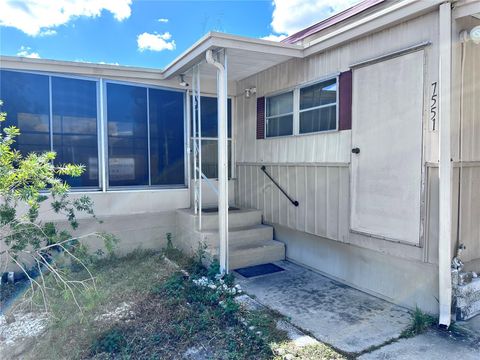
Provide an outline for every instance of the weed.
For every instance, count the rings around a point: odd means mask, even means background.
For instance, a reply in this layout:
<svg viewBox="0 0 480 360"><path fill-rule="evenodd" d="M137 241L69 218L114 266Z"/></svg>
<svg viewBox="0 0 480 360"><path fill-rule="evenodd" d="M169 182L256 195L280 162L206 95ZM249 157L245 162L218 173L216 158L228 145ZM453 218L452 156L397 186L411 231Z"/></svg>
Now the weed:
<svg viewBox="0 0 480 360"><path fill-rule="evenodd" d="M98 337L93 343L91 349L91 354L93 355L101 353L118 353L124 348L126 344L126 340L124 335L121 329L114 328L105 332Z"/></svg>
<svg viewBox="0 0 480 360"><path fill-rule="evenodd" d="M433 325L436 321L435 317L425 313L420 309L417 306L412 314L411 323L409 327L402 332L401 337L406 338L415 336L424 332Z"/></svg>
<svg viewBox="0 0 480 360"><path fill-rule="evenodd" d="M166 249L169 250L173 249L174 247L172 241L172 233L168 232L166 234L167 245Z"/></svg>

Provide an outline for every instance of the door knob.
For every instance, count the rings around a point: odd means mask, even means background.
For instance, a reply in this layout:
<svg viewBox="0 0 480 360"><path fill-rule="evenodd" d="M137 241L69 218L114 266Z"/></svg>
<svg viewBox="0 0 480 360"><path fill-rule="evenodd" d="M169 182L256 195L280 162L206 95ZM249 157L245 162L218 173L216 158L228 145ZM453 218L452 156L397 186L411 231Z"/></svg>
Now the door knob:
<svg viewBox="0 0 480 360"><path fill-rule="evenodd" d="M360 153L360 148L356 147L357 148L353 148L351 151L353 152L351 153L358 154Z"/></svg>

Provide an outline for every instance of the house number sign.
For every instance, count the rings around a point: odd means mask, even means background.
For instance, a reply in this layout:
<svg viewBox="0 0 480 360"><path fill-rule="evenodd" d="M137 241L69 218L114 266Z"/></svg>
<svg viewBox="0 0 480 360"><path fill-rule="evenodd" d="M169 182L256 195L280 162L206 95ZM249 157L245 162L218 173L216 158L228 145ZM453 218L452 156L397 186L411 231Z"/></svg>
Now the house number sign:
<svg viewBox="0 0 480 360"><path fill-rule="evenodd" d="M437 118L438 110L438 84L437 82L433 82L431 86L432 94L430 100L430 115L431 129L432 131L436 131Z"/></svg>

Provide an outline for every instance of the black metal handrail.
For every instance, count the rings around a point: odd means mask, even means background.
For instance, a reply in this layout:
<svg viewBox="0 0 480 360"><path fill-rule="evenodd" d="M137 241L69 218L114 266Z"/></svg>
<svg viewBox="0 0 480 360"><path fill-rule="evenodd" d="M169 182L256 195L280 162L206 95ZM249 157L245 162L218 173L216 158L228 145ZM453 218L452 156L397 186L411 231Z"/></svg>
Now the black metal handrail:
<svg viewBox="0 0 480 360"><path fill-rule="evenodd" d="M299 206L299 202L291 198L286 192L272 177L266 170L266 167L262 165L261 169L265 174L279 189L288 199L293 205L297 207Z"/></svg>

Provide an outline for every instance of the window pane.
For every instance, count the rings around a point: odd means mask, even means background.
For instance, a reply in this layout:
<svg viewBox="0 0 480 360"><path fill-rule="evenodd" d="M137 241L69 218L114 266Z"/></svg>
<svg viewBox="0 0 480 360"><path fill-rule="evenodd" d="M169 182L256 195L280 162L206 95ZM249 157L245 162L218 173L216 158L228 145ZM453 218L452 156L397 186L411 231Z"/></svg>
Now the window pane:
<svg viewBox="0 0 480 360"><path fill-rule="evenodd" d="M336 102L336 94L337 86L336 79L332 79L327 81L303 88L300 89L300 109L306 109L322 105L334 103Z"/></svg>
<svg viewBox="0 0 480 360"><path fill-rule="evenodd" d="M150 125L151 183L153 185L185 184L184 144L184 93L157 89L149 89Z"/></svg>
<svg viewBox="0 0 480 360"><path fill-rule="evenodd" d="M53 122L53 148L57 153L56 164L71 163L84 165L86 169L83 175L77 178L64 177L71 186L92 187L98 187L98 151L97 128L97 115L96 82L92 81L57 77L52 77L52 100Z"/></svg>
<svg viewBox="0 0 480 360"><path fill-rule="evenodd" d="M318 132L319 131L336 130L336 106L334 105L318 109L306 111L300 113L300 133Z"/></svg>
<svg viewBox="0 0 480 360"><path fill-rule="evenodd" d="M272 118L267 118L267 132L266 136L269 137L292 135L293 133L293 115L287 115L282 117Z"/></svg>
<svg viewBox="0 0 480 360"><path fill-rule="evenodd" d="M17 139L15 146L18 149L25 155L30 152L41 152L50 150L49 119L50 115L49 100L49 81L48 76L18 72L1 70L0 73L0 99L4 101L2 111L7 112L7 120L1 126L4 128L10 126L17 126L20 130L21 134Z"/></svg>
<svg viewBox="0 0 480 360"><path fill-rule="evenodd" d="M210 179L218 179L218 140L202 140L202 171L205 176ZM228 177L231 178L231 139L228 142ZM191 175L194 179L193 156L191 156L192 167L192 171ZM192 142L192 149L193 147L193 140Z"/></svg>
<svg viewBox="0 0 480 360"><path fill-rule="evenodd" d="M218 111L217 97L205 97L201 96L201 119L202 127L201 137L217 137L218 131L217 115ZM227 125L228 137L231 138L231 99L227 99ZM192 111L191 118L191 130L193 135L193 113ZM197 128L197 133L196 135L197 137L199 132ZM193 105L193 97L191 103ZM193 112L193 106L192 107Z"/></svg>
<svg viewBox="0 0 480 360"><path fill-rule="evenodd" d="M280 115L293 112L293 92L289 92L275 96L269 97L266 98L266 115L267 117Z"/></svg>
<svg viewBox="0 0 480 360"><path fill-rule="evenodd" d="M108 135L109 177L109 186L117 186L148 185L148 150L147 127L147 88L108 83L107 86L107 113Z"/></svg>

